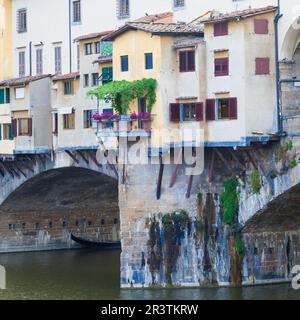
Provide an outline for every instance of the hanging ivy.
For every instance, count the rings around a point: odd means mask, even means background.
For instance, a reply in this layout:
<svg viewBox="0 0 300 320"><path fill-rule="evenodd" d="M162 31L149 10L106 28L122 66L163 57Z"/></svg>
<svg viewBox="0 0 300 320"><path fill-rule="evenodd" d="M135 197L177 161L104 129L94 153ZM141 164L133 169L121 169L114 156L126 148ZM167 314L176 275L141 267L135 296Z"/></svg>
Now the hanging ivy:
<svg viewBox="0 0 300 320"><path fill-rule="evenodd" d="M97 98L100 100L104 100L112 103L112 107L121 114L125 114L129 111L130 104L133 100L145 97L147 104L147 111L151 112L152 108L156 101L156 92L157 80L149 78L151 79L146 79L131 81L121 80L123 81L113 81L98 87L96 89L90 90L87 94L88 96Z"/></svg>
<svg viewBox="0 0 300 320"><path fill-rule="evenodd" d="M224 182L224 191L221 195L221 203L223 210L223 222L228 225L234 224L233 223L235 218L238 213L239 207L239 202L237 189L238 185L238 182L236 178L234 178Z"/></svg>

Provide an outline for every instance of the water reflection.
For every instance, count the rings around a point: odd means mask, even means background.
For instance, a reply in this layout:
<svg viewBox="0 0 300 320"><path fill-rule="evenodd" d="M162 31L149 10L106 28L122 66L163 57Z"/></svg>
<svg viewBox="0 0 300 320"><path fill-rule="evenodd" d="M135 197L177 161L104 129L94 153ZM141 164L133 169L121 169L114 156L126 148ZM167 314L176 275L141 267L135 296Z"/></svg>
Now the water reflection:
<svg viewBox="0 0 300 320"><path fill-rule="evenodd" d="M0 299L95 299L99 300L108 299L182 299L186 300L203 299L300 299L300 291L293 290L289 284L242 288L175 289L135 290L119 290L120 251L105 251L75 250L70 251L42 252L10 254L0 254L0 264L6 266L7 276L7 290L0 291Z"/></svg>

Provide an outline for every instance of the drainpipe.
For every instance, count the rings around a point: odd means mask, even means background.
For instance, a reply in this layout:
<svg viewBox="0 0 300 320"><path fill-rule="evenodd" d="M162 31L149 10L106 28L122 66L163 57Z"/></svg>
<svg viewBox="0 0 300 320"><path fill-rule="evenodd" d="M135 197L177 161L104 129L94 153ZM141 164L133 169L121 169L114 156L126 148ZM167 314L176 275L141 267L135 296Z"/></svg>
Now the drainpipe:
<svg viewBox="0 0 300 320"><path fill-rule="evenodd" d="M72 25L71 19L72 21L72 16L71 12L72 6L72 0L69 0L69 65L70 69L69 71L71 74L72 70L72 27L71 23Z"/></svg>
<svg viewBox="0 0 300 320"><path fill-rule="evenodd" d="M278 0L277 7L277 13L274 19L275 31L275 49L276 69L276 90L277 110L277 128L278 134L281 136L283 133L282 118L282 106L280 92L280 85L281 87L280 80L280 72L279 51L279 21L282 16L281 11L280 0Z"/></svg>
<svg viewBox="0 0 300 320"><path fill-rule="evenodd" d="M30 41L29 44L29 66L30 68L29 75L32 76L32 41Z"/></svg>

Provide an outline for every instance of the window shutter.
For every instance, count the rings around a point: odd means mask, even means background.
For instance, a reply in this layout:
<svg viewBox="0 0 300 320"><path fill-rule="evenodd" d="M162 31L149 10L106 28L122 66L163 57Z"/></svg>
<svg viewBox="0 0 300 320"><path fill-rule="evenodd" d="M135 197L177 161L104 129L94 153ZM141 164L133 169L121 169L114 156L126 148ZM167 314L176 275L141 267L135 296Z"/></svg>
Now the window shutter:
<svg viewBox="0 0 300 320"><path fill-rule="evenodd" d="M254 28L255 34L268 34L269 32L268 27L268 23L269 23L267 19L255 19L254 22Z"/></svg>
<svg viewBox="0 0 300 320"><path fill-rule="evenodd" d="M229 98L229 118L232 120L236 120L237 118L237 98Z"/></svg>
<svg viewBox="0 0 300 320"><path fill-rule="evenodd" d="M17 137L17 119L12 119L12 131L13 137Z"/></svg>
<svg viewBox="0 0 300 320"><path fill-rule="evenodd" d="M28 121L28 136L32 136L32 118L29 118Z"/></svg>
<svg viewBox="0 0 300 320"><path fill-rule="evenodd" d="M215 23L214 26L214 36L219 36L228 35L228 23L226 20L225 22Z"/></svg>
<svg viewBox="0 0 300 320"><path fill-rule="evenodd" d="M180 122L181 118L180 105L179 103L171 103L170 106L170 121L173 122Z"/></svg>
<svg viewBox="0 0 300 320"><path fill-rule="evenodd" d="M203 103L197 103L195 104L196 110L196 121L202 121L204 120L203 107Z"/></svg>
<svg viewBox="0 0 300 320"><path fill-rule="evenodd" d="M9 140L13 140L14 137L13 136L12 128L12 124L9 124Z"/></svg>
<svg viewBox="0 0 300 320"><path fill-rule="evenodd" d="M0 123L0 140L2 140L2 125Z"/></svg>
<svg viewBox="0 0 300 320"><path fill-rule="evenodd" d="M11 89L7 88L5 90L5 97L6 103L10 103L10 90Z"/></svg>
<svg viewBox="0 0 300 320"><path fill-rule="evenodd" d="M180 72L185 72L187 68L186 61L186 51L180 51L179 54L179 66Z"/></svg>
<svg viewBox="0 0 300 320"><path fill-rule="evenodd" d="M5 102L5 89L0 89L0 104L4 104Z"/></svg>
<svg viewBox="0 0 300 320"><path fill-rule="evenodd" d="M270 62L269 58L256 58L256 75L265 75L270 74Z"/></svg>
<svg viewBox="0 0 300 320"><path fill-rule="evenodd" d="M195 71L195 52L193 49L192 51L188 51L187 54L188 67L188 71Z"/></svg>
<svg viewBox="0 0 300 320"><path fill-rule="evenodd" d="M216 103L215 99L207 99L206 102L206 120L209 121L215 120L216 118L215 101Z"/></svg>

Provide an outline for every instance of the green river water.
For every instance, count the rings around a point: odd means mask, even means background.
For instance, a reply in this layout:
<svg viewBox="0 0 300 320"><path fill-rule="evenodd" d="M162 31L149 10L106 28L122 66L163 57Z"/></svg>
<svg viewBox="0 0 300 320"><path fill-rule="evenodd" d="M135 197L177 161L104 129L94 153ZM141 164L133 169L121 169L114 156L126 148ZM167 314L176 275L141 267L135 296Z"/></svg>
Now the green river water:
<svg viewBox="0 0 300 320"><path fill-rule="evenodd" d="M0 299L90 299L94 300L119 299L137 299L142 300L165 299L203 300L212 299L300 299L300 291L293 290L290 284L284 284L239 288L219 288L173 289L133 290L121 290L119 286L120 252L116 251L71 250L67 251L35 252L11 254L0 254L0 264L6 268L7 280L7 290L0 290Z"/></svg>

